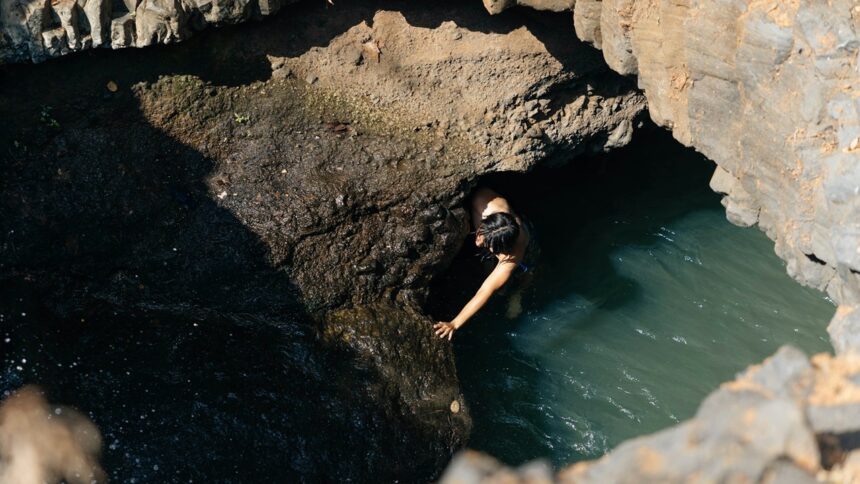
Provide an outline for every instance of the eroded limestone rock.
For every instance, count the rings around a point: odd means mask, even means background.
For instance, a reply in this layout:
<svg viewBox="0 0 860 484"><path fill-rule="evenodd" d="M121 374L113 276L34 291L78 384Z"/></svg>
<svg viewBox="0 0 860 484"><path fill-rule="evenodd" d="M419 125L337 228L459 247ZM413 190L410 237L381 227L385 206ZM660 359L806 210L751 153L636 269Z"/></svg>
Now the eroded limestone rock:
<svg viewBox="0 0 860 484"><path fill-rule="evenodd" d="M698 150L720 165L716 177L734 179L724 201L730 221L743 225L757 224L775 241L777 254L787 261L789 273L803 283L826 291L838 301L853 305L860 304L860 117L858 55L860 51L860 6L856 1L844 0L823 3L809 0L793 1L654 2L641 0L579 0L573 7L576 35L602 49L607 63L619 73L635 75L648 100L653 121L671 129L677 140Z"/></svg>
<svg viewBox="0 0 860 484"><path fill-rule="evenodd" d="M23 62L39 62L76 51L97 47L124 48L170 43L188 39L193 33L211 25L233 24L274 14L284 5L297 0L184 0L65 0L53 1L31 0L3 0L0 4L0 64Z"/></svg>
<svg viewBox="0 0 860 484"><path fill-rule="evenodd" d="M558 12L571 9L576 0L483 0L484 7L491 13L496 14L501 12L508 8L519 5L526 6L543 10L549 10Z"/></svg>

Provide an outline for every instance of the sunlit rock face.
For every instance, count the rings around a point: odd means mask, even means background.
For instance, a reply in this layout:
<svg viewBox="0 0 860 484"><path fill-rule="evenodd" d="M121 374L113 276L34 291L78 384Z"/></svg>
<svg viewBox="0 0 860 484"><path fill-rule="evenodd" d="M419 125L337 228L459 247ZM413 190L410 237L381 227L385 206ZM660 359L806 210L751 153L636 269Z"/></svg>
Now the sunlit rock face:
<svg viewBox="0 0 860 484"><path fill-rule="evenodd" d="M3 0L0 4L0 64L31 61L38 62L72 52L93 48L104 47L113 49L171 43L187 39L195 32L212 25L233 24L273 14L286 4L295 3L296 0L230 0L226 1L194 0L179 1L173 0L63 0L55 1L33 0Z"/></svg>
<svg viewBox="0 0 860 484"><path fill-rule="evenodd" d="M860 304L860 119L860 71L857 64L860 51L860 5L855 1L754 1L742 0L678 2L631 0L577 0L572 6L575 35L601 49L608 65L621 74L635 75L648 100L650 115L655 122L671 129L676 139L699 150L719 165L711 186L726 195L724 202L729 220L742 226L758 225L774 241L777 254L788 262L788 272L800 282L824 290L849 308ZM487 2L487 8L492 13L521 2ZM556 11L557 1L532 1L527 5Z"/></svg>
<svg viewBox="0 0 860 484"><path fill-rule="evenodd" d="M499 13L510 7L519 5L526 6L543 10L559 11L570 10L573 6L576 0L483 0L484 6L489 12L494 14Z"/></svg>

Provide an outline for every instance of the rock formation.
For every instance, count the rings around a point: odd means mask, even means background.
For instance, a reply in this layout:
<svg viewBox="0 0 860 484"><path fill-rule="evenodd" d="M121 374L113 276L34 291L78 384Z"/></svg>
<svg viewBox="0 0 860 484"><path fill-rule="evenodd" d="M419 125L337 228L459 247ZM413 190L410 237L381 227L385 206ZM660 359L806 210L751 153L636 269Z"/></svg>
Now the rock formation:
<svg viewBox="0 0 860 484"><path fill-rule="evenodd" d="M293 3L297 0L230 0L226 1L196 0L179 1L175 0L3 0L0 4L0 64L30 61L39 62L71 52L100 47L120 48L172 43L183 40L209 25L235 24L275 13L285 4Z"/></svg>
<svg viewBox="0 0 860 484"><path fill-rule="evenodd" d="M37 388L25 387L0 401L0 463L0 482L19 484L38 484L48 482L67 482L71 484L82 484L106 481L104 473L96 461L102 445L102 438L97 428L87 417L70 408L49 404Z"/></svg>
<svg viewBox="0 0 860 484"><path fill-rule="evenodd" d="M666 2L626 0L576 0L571 6L577 36L601 49L608 65L621 74L635 75L648 100L651 119L671 130L677 140L698 150L719 164L710 185L723 195L729 221L744 226L758 225L776 244L776 253L787 262L789 274L800 282L827 291L840 305L828 329L838 356L818 355L809 362L797 350L783 349L760 367L754 367L707 398L694 418L675 427L621 444L600 461L577 464L554 477L548 466L535 462L515 471L486 456L467 452L453 461L442 482L684 482L692 476L704 481L783 482L857 482L860 478L860 385L860 336L860 191L860 5L855 1L764 1ZM485 2L488 11L495 13L516 4L557 11L557 2Z"/></svg>
<svg viewBox="0 0 860 484"><path fill-rule="evenodd" d="M811 0L779 1L662 2L629 0L577 0L572 6L576 36L600 48L608 65L623 75L634 75L647 98L651 119L670 129L681 143L695 148L718 164L711 188L722 193L729 220L743 226L757 225L774 241L777 254L787 262L789 274L802 283L825 291L844 307L841 314L853 314L860 301L860 115L858 55L860 51L860 5L855 1L816 2ZM530 1L529 6L557 11L559 1ZM492 14L519 2L488 2L484 3ZM842 318L834 321L833 334L849 336L838 328L849 323Z"/></svg>
<svg viewBox="0 0 860 484"><path fill-rule="evenodd" d="M305 479L347 479L370 475L385 479L427 480L440 470L470 432L469 410L460 393L449 343L433 338L430 320L421 313L431 278L445 268L469 232L461 201L481 174L562 162L579 153L625 145L644 112L644 98L630 81L609 71L595 50L569 39L563 18L535 13L508 19L488 17L478 3L419 5L350 2L332 16L323 2L296 6L294 14L251 26L203 33L172 49L109 52L32 66L5 66L1 89L17 96L0 98L0 198L2 245L0 280L20 294L38 294L38 311L58 327L85 319L93 334L79 344L82 351L115 354L113 341L127 338L123 329L145 335L152 348L180 346L163 360L148 360L155 383L198 405L181 386L203 374L229 375L231 366L247 362L241 381L225 375L235 399L205 394L206 416L216 422L189 436L183 425L168 423L157 431L166 439L183 439L187 447L252 448L285 458L254 464L246 449L236 452L244 470L264 477L276 464ZM238 398L245 408L277 408L278 417L252 414L230 419ZM131 464L108 448L104 468L124 468ZM70 374L56 374L69 387L87 383ZM205 327L205 340L182 328ZM243 328L250 327L267 336L263 341ZM165 480L149 469L145 480ZM77 400L82 409L103 404ZM189 479L204 477L188 469Z"/></svg>
<svg viewBox="0 0 860 484"><path fill-rule="evenodd" d="M854 0L828 2L734 1L681 3L626 0L484 0L485 9L494 14L516 5L555 11L572 10L576 36L600 48L608 65L621 74L635 75L649 102L652 120L671 129L677 140L695 148L719 164L712 187L726 195L724 202L730 221L744 226L757 225L775 241L777 254L788 262L788 272L802 283L824 290L850 309L860 304L860 236L857 188L860 184L856 161L860 147L860 123L855 93L860 89L857 66L859 7ZM85 48L103 46L115 48L176 42L209 24L235 23L273 13L290 0L221 2L217 3L88 0L70 2L8 1L0 7L0 62L38 61Z"/></svg>

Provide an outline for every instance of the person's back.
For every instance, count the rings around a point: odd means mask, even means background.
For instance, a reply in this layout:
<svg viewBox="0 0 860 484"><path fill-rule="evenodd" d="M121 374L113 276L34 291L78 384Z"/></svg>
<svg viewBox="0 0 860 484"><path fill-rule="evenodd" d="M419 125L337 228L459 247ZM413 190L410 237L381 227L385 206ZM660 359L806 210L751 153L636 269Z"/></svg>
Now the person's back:
<svg viewBox="0 0 860 484"><path fill-rule="evenodd" d="M475 244L485 249L497 259L497 264L475 295L451 322L440 322L434 325L437 335L451 339L454 331L460 327L480 309L484 306L491 296L504 286L515 274L527 272L529 268L525 261L530 243L531 235L521 219L513 210L507 200L494 191L487 188L479 188L472 196L472 220L475 231ZM518 290L512 297L508 315L513 318L520 313L520 293Z"/></svg>
<svg viewBox="0 0 860 484"><path fill-rule="evenodd" d="M488 188L478 188L473 196L472 203L472 220L476 235L475 242L477 246L486 248L500 261L507 260L518 264L522 261L530 236L523 223L522 219L515 213L507 200L494 191ZM506 234L514 234L513 243L506 238Z"/></svg>

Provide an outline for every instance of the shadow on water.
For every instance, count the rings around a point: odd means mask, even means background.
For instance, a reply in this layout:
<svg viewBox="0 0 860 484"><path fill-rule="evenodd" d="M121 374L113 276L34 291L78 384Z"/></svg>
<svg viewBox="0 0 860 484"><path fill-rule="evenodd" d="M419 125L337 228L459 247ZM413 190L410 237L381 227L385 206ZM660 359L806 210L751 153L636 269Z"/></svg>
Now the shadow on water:
<svg viewBox="0 0 860 484"><path fill-rule="evenodd" d="M828 349L823 327L832 309L822 295L800 287L785 274L783 264L772 254L772 243L754 230L729 226L717 196L707 186L715 165L704 157L679 145L664 131L652 128L640 131L629 146L609 153L575 160L569 167L527 175L499 174L481 180L510 199L514 207L534 224L542 253L534 283L526 292L523 316L511 321L505 317L507 300L499 297L455 337L455 353L465 395L472 404L474 429L470 445L514 464L549 455L556 465L595 458L624 439L658 430L691 415L699 401L721 381L772 353L779 344L798 344L809 352ZM448 321L474 293L485 273L469 240L448 274L435 283L429 309L436 318ZM731 359L719 356L734 351Z"/></svg>

